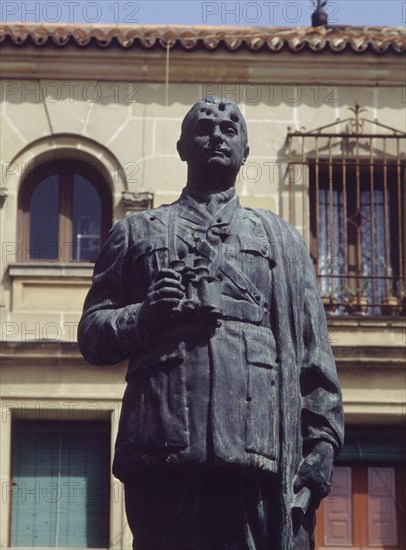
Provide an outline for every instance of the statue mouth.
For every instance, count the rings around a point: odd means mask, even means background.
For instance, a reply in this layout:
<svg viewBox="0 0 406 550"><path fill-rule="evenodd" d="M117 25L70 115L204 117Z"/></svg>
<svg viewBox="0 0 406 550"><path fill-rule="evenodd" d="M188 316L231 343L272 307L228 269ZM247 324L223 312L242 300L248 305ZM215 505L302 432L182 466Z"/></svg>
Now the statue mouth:
<svg viewBox="0 0 406 550"><path fill-rule="evenodd" d="M231 156L231 150L227 148L218 148L211 151L210 152L211 156L218 157L223 157L230 158Z"/></svg>

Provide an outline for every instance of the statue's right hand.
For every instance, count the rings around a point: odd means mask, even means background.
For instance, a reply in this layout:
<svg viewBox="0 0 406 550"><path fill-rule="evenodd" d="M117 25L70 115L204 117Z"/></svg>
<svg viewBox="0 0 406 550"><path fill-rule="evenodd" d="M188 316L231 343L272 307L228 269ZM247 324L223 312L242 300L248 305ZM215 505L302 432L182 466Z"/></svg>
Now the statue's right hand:
<svg viewBox="0 0 406 550"><path fill-rule="evenodd" d="M146 323L151 326L156 326L161 324L167 322L167 315L177 307L185 295L185 288L181 282L181 276L177 271L167 268L161 270L150 286L147 293L146 297L142 306L142 314Z"/></svg>

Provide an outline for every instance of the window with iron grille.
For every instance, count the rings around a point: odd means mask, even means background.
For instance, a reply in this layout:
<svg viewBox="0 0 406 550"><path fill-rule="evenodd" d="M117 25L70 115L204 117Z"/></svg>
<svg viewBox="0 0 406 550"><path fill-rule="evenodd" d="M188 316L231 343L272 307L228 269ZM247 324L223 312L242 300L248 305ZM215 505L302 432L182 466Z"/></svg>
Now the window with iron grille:
<svg viewBox="0 0 406 550"><path fill-rule="evenodd" d="M366 315L397 315L405 313L405 231L404 220L405 200L406 134L378 123L360 117L361 109L356 105L353 118L309 132L295 132L288 135L289 160L288 167L288 189L289 221L301 229L311 249L323 299L328 313Z"/></svg>

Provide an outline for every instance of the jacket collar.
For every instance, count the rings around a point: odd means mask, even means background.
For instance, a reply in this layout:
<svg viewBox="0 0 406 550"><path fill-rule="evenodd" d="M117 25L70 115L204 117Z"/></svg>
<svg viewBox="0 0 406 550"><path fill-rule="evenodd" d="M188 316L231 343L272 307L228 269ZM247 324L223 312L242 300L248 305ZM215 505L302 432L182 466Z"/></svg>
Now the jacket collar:
<svg viewBox="0 0 406 550"><path fill-rule="evenodd" d="M230 224L234 216L236 210L240 205L239 200L234 188L229 189L218 193L196 192L184 187L178 203L178 212L181 218L189 221L199 226L204 226L208 228L216 226L224 227ZM214 200L215 202L215 208L214 213L209 213L207 209L207 204Z"/></svg>

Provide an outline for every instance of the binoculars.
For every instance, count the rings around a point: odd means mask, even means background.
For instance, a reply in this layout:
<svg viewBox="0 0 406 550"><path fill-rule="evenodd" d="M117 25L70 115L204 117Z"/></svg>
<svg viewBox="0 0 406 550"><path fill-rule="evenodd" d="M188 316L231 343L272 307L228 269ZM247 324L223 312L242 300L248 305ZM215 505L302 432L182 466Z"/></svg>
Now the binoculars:
<svg viewBox="0 0 406 550"><path fill-rule="evenodd" d="M188 266L181 260L175 260L171 262L170 266L181 275L181 281L185 289L185 297L174 311L176 311L186 315L191 314L213 319L217 319L221 316L220 301L220 279L209 274L209 261L205 258L196 258L194 262L193 266Z"/></svg>

